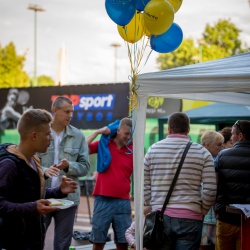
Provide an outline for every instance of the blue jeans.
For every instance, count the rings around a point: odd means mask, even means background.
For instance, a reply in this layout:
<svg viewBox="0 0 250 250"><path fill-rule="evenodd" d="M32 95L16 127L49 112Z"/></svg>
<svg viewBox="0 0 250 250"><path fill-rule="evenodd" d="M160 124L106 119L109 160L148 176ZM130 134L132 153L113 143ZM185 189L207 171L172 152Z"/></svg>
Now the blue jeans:
<svg viewBox="0 0 250 250"><path fill-rule="evenodd" d="M175 218L164 215L164 233L165 239L164 246L160 249L158 250L199 250L200 248L200 243L201 239L202 229L203 222L199 220L187 219L179 218ZM168 243L168 239L171 239L171 245L169 244Z"/></svg>
<svg viewBox="0 0 250 250"><path fill-rule="evenodd" d="M77 208L77 206L74 206L69 208L60 210L55 212L49 213L46 216L46 227L48 228L51 222L52 218L54 218L54 226L55 224L54 233L53 250L68 250L71 244L74 221Z"/></svg>

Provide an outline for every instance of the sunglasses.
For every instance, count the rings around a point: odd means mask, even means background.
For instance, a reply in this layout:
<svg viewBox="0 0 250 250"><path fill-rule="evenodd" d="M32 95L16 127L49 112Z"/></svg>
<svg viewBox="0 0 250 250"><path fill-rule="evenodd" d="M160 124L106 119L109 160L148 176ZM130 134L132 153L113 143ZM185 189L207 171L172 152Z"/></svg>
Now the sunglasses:
<svg viewBox="0 0 250 250"><path fill-rule="evenodd" d="M239 129L242 134L243 134L243 132L242 128L240 124L240 122L241 121L237 120L234 125L238 126Z"/></svg>

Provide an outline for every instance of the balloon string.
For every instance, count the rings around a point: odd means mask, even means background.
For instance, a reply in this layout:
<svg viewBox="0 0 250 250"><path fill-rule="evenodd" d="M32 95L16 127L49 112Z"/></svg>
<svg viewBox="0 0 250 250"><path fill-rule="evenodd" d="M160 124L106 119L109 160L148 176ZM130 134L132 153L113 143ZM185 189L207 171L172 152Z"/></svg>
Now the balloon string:
<svg viewBox="0 0 250 250"><path fill-rule="evenodd" d="M138 67L136 68L139 68L139 64L140 65L144 55L149 42L149 39L147 39L146 43L144 38L143 41L142 48L138 57ZM145 66L148 60L150 55L151 55L152 49L147 57L146 61L144 63L143 67ZM139 74L140 71L137 70L137 74Z"/></svg>
<svg viewBox="0 0 250 250"><path fill-rule="evenodd" d="M131 137L127 143L126 146L129 152L125 152L125 154L131 154L133 153L133 149L132 151L128 146L133 139L134 133L136 127L137 117L134 117L136 118L132 121L134 121L133 126L130 133L131 135ZM132 112L129 116L129 118L133 118L134 114L133 113L135 112Z"/></svg>
<svg viewBox="0 0 250 250"><path fill-rule="evenodd" d="M134 110L138 105L139 100L138 96L137 91L139 87L136 83L137 76L140 72L139 67L141 65L142 61L150 40L146 35L143 36L138 42L130 43L128 39L128 30L126 26L124 26L124 31L126 38L124 41L127 47L131 73L129 77L130 83L131 81L130 87L129 108L129 114L133 114ZM135 39L139 33L140 31L141 33L140 26L137 25L137 19L135 19L135 24L134 35ZM152 50L151 50L146 58L146 60L144 63L143 67L145 66L152 52ZM144 31L143 29L144 34L146 33L145 31L145 27L143 27Z"/></svg>
<svg viewBox="0 0 250 250"><path fill-rule="evenodd" d="M130 91L130 97L129 104L130 102L129 114L132 115L134 111L134 110L138 105L138 100L139 100L138 96L137 91L139 87L139 86L136 85L136 79L137 75L132 75L134 76L130 76L131 80Z"/></svg>
<svg viewBox="0 0 250 250"><path fill-rule="evenodd" d="M139 100L138 96L137 91L139 87L136 83L137 76L139 72L139 67L141 63L147 47L149 42L148 38L143 37L141 44L141 48L138 46L139 42L135 43L130 46L128 42L125 42L127 46L128 51L129 63L130 61L131 74L129 78L131 82L130 90L129 113L132 114L134 110L138 105L138 100ZM145 66L152 52L152 50L151 50L146 58L146 60L143 66Z"/></svg>
<svg viewBox="0 0 250 250"><path fill-rule="evenodd" d="M153 50L151 48L151 50L148 55L145 61L144 66L145 66Z"/></svg>

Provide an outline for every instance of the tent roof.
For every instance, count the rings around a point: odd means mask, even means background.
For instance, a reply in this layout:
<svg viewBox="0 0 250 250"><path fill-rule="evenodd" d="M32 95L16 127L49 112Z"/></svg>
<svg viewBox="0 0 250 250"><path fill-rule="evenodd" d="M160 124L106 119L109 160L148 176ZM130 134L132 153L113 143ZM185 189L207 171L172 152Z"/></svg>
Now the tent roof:
<svg viewBox="0 0 250 250"><path fill-rule="evenodd" d="M202 107L191 110L185 112L188 116L190 118L190 122L194 124L216 124L223 123L232 124L237 120L241 119L242 120L246 120L250 119L250 106L246 106L237 104L215 103L217 104L212 104ZM159 120L162 120L166 123L169 117L170 116L167 116L159 118Z"/></svg>
<svg viewBox="0 0 250 250"><path fill-rule="evenodd" d="M250 52L238 55L213 61L191 65L183 67L162 71L138 75L136 81L138 88L136 91L139 99L138 104L133 114L133 122L135 125L133 140L134 147L133 151L134 161L134 178L136 181L134 188L135 200L135 213L137 217L135 230L137 234L136 244L139 250L142 248L142 244L143 218L143 202L144 204L143 191L144 184L143 167L144 149L143 145L144 141L145 121L146 117L147 99L148 96L158 96L181 99L205 100L209 101L230 103L246 105L250 106Z"/></svg>
<svg viewBox="0 0 250 250"><path fill-rule="evenodd" d="M166 70L138 75L136 83L139 87L137 91L137 95L158 96L162 96L171 98L184 99L205 100L209 101L233 103L245 105L250 105L250 53L245 53L234 56L217 60Z"/></svg>

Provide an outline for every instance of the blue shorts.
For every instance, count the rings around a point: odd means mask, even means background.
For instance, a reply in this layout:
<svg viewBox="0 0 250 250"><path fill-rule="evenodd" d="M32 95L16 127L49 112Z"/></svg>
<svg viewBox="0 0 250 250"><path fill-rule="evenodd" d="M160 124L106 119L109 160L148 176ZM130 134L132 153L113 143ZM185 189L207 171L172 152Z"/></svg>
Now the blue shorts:
<svg viewBox="0 0 250 250"><path fill-rule="evenodd" d="M127 243L125 236L125 232L130 226L132 222L131 213L131 207L130 200L127 200L107 197L99 196L95 196L94 207L92 222L92 230L90 238L90 242L95 243L106 243L109 228L111 224L114 232L114 239L115 243Z"/></svg>

